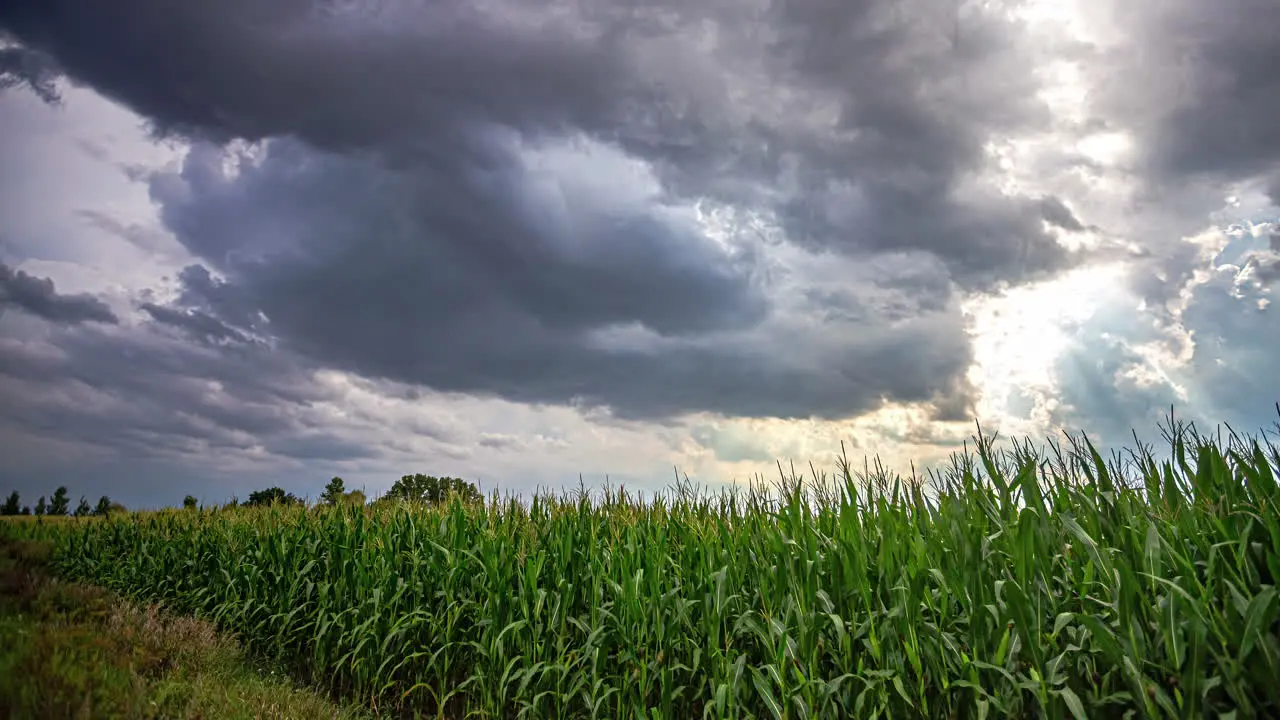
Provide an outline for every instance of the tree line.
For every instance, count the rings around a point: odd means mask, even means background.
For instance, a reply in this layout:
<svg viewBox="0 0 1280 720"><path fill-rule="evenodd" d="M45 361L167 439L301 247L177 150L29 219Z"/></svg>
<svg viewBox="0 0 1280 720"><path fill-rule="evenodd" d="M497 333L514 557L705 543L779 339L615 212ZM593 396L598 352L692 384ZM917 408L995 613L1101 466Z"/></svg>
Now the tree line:
<svg viewBox="0 0 1280 720"><path fill-rule="evenodd" d="M385 494L373 502L377 504L399 501L432 504L439 503L456 494L466 502L477 502L483 497L475 485L460 478L432 476L418 473L401 476ZM230 506L253 507L275 505L303 505L306 501L276 486L251 492L248 499L242 502L232 498ZM325 487L319 499L320 504L333 505L345 503L363 505L367 502L366 494L360 490L347 491L342 477L333 477ZM194 507L196 500L188 495L189 507Z"/></svg>
<svg viewBox="0 0 1280 720"><path fill-rule="evenodd" d="M48 501L44 496L40 496L34 508L28 505L22 505L19 492L13 490L0 508L0 516L34 515L39 516L106 516L113 513L125 512L126 508L105 495L101 496L96 505L91 506L85 497L81 496L73 512L70 508L70 502L67 487L59 486Z"/></svg>
<svg viewBox="0 0 1280 720"><path fill-rule="evenodd" d="M458 496L465 502L477 502L483 498L475 485L460 478L432 476L418 473L401 476L385 494L376 499L375 504L402 502L434 504L443 502L452 496ZM82 495L74 511L70 511L70 502L67 487L59 486L48 502L44 496L40 497L34 509L22 504L17 490L11 493L0 509L0 515L103 516L126 511L125 507L104 494L93 507ZM271 487L254 491L243 502L233 497L227 507L261 507L279 505L305 505L305 500L279 487ZM327 483L318 501L325 505L348 504L364 505L368 501L363 490L346 490L345 481L340 477L334 477ZM199 500L193 495L187 495L183 502L184 509L193 510L199 508Z"/></svg>

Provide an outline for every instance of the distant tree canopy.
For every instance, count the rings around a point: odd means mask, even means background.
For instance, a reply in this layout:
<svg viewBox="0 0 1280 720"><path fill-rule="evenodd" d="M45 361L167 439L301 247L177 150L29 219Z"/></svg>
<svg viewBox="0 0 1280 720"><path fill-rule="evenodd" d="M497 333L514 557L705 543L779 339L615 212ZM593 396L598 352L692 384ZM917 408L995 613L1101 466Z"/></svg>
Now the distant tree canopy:
<svg viewBox="0 0 1280 720"><path fill-rule="evenodd" d="M64 486L59 486L55 491L47 511L47 515L60 516L64 516L68 514L70 507L67 488Z"/></svg>
<svg viewBox="0 0 1280 720"><path fill-rule="evenodd" d="M114 513L127 512L123 505L113 501L105 495L100 498L95 506L91 506L83 495L73 512L76 517L91 515L104 516ZM58 487L54 494L52 503L48 503L43 495L39 498L34 508L34 515L68 515L69 500L66 487ZM21 505L19 493L14 490L0 506L0 515L33 515L33 508L29 505Z"/></svg>
<svg viewBox="0 0 1280 720"><path fill-rule="evenodd" d="M465 503L481 501L483 497L475 485L460 478L430 476L419 473L401 477L379 501L406 501L431 504L442 503L452 495L459 495ZM58 487L49 503L42 495L34 507L34 515L106 516L128 512L124 506L104 495L92 506L83 495L72 511L67 487ZM274 505L305 505L304 500L280 487L271 487L251 492L247 500L241 502L233 498L227 507L262 507ZM333 477L326 485L319 498L322 503L331 505L344 504L363 506L367 501L366 494L360 490L346 491L345 483L341 477ZM33 508L21 505L19 493L14 491L0 505L0 515L32 514ZM198 500L194 495L186 495L182 507L191 510L198 508Z"/></svg>
<svg viewBox="0 0 1280 720"><path fill-rule="evenodd" d="M247 506L292 505L302 504L302 500L291 493L286 493L281 487L273 487L252 492L249 497L242 505Z"/></svg>
<svg viewBox="0 0 1280 720"><path fill-rule="evenodd" d="M98 501L93 510L94 515L103 517L128 511L120 503L113 501L107 496L103 495Z"/></svg>
<svg viewBox="0 0 1280 720"><path fill-rule="evenodd" d="M342 503L356 505L364 505L366 501L366 494L361 490L345 491L345 483L341 477L333 477L327 484L320 496L321 503L331 505Z"/></svg>
<svg viewBox="0 0 1280 720"><path fill-rule="evenodd" d="M340 500L344 498L345 492L345 486L343 478L334 476L326 486L320 497L321 502L328 504L335 504Z"/></svg>
<svg viewBox="0 0 1280 720"><path fill-rule="evenodd" d="M19 514L21 508L19 492L13 491L8 497L0 509L0 515L11 516Z"/></svg>
<svg viewBox="0 0 1280 720"><path fill-rule="evenodd" d="M459 494L464 501L479 501L483 498L475 485L459 478L429 476L420 473L402 476L380 500L422 502L433 504L443 502L452 494Z"/></svg>

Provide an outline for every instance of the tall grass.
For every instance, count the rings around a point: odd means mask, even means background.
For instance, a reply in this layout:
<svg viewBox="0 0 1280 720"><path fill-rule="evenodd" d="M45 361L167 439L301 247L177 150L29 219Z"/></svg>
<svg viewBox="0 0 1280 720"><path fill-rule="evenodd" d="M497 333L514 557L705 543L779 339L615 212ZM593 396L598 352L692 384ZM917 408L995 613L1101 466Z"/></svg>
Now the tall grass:
<svg viewBox="0 0 1280 720"><path fill-rule="evenodd" d="M306 679L384 710L435 717L526 718L698 718L1275 717L1280 715L1280 498L1276 478L1280 452L1266 437L1211 439L1173 422L1165 432L1170 454L1160 461L1144 446L1108 462L1082 438L1040 452L1023 443L999 451L987 436L926 483L840 463L834 484L783 477L769 493L758 487L736 498L681 489L642 504L620 492L465 504L457 499L441 507L282 509L163 513L94 523L44 526L62 542L58 562L65 574L213 619Z"/></svg>

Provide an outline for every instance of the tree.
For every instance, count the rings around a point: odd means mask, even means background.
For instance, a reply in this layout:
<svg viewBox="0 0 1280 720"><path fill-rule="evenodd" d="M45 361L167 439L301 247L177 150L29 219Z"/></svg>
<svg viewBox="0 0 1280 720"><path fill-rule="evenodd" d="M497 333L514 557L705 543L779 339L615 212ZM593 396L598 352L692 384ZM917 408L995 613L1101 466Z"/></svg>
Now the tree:
<svg viewBox="0 0 1280 720"><path fill-rule="evenodd" d="M481 500L482 496L476 486L459 478L429 476L420 473L402 476L381 499L386 500L398 500L436 504L443 502L453 495L458 495L466 502L475 502Z"/></svg>
<svg viewBox="0 0 1280 720"><path fill-rule="evenodd" d="M33 513L30 506L23 506L21 510L20 514L24 516L29 516Z"/></svg>
<svg viewBox="0 0 1280 720"><path fill-rule="evenodd" d="M35 508L35 513L38 517L46 514L48 507L46 500L44 496L40 496L38 500L37 504Z"/></svg>
<svg viewBox="0 0 1280 720"><path fill-rule="evenodd" d="M82 517L92 513L92 508L87 501L84 496L81 496L74 512L75 517Z"/></svg>
<svg viewBox="0 0 1280 720"><path fill-rule="evenodd" d="M328 504L335 504L344 497L345 488L343 479L335 476L329 481L320 497L321 502Z"/></svg>
<svg viewBox="0 0 1280 720"><path fill-rule="evenodd" d="M0 509L0 515L9 516L19 515L20 509L20 497L18 491L13 491L8 497Z"/></svg>
<svg viewBox="0 0 1280 720"><path fill-rule="evenodd" d="M99 516L108 516L112 511L113 504L108 496L104 495L98 501L93 511L93 514Z"/></svg>
<svg viewBox="0 0 1280 720"><path fill-rule="evenodd" d="M49 506L47 514L58 516L64 516L68 514L69 504L69 500L66 486L61 486L56 489Z"/></svg>
<svg viewBox="0 0 1280 720"><path fill-rule="evenodd" d="M251 493L248 500L243 503L244 506L266 506L280 504L287 505L302 504L301 499L290 493L286 493L282 488L276 487L272 487L266 489L255 491Z"/></svg>
<svg viewBox="0 0 1280 720"><path fill-rule="evenodd" d="M195 510L198 506L198 499L194 496L189 494L184 497L183 504L184 509L189 510Z"/></svg>

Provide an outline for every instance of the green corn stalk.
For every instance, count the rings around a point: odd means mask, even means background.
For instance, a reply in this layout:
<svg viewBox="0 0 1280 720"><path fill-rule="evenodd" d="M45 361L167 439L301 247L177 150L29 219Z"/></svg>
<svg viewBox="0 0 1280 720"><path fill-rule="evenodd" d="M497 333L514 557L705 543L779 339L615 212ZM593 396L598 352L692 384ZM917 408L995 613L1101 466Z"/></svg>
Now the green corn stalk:
<svg viewBox="0 0 1280 720"><path fill-rule="evenodd" d="M1170 419L1166 459L1144 446L1108 461L1084 435L1036 449L1029 441L1010 441L1006 450L983 431L944 468L905 478L873 462L856 471L843 453L834 474L782 472L772 485L754 481L746 491L706 492L678 479L675 489L643 502L621 489L472 502L457 496L437 506L245 508L123 514L90 523L0 523L0 535L56 541L62 573L212 620L305 681L389 714L441 718L899 718L1272 717L1280 715L1280 491L1280 453L1268 438L1210 438Z"/></svg>

